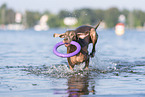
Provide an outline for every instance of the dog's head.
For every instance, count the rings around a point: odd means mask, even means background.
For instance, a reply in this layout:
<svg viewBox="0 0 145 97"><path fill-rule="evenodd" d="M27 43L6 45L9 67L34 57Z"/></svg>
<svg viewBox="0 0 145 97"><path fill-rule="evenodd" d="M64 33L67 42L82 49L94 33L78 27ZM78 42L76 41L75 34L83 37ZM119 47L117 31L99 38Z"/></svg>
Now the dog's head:
<svg viewBox="0 0 145 97"><path fill-rule="evenodd" d="M73 41L75 41L79 38L83 39L90 34L86 33L76 33L76 31L74 30L70 30L68 31L64 32L66 33L58 34L56 33L52 36L56 37L65 38L63 40L63 44L64 42L66 47L70 46L70 42Z"/></svg>

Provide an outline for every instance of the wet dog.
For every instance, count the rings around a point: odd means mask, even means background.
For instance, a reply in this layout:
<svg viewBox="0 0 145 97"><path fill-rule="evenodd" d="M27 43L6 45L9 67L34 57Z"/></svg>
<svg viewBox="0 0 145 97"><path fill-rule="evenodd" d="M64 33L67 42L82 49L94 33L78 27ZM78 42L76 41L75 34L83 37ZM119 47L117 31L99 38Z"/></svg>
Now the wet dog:
<svg viewBox="0 0 145 97"><path fill-rule="evenodd" d="M96 29L97 29L101 21L94 27L85 25L83 26L81 26L79 27L74 30L70 30L65 32L65 33L60 34L56 34L55 32L54 37L57 37L64 38L63 42L67 44L64 45L67 47L67 53L71 53L75 51L76 50L76 46L70 44L71 41L75 41L79 43L81 46L81 50L77 55L70 57L67 58L70 69L73 70L74 66L81 63L85 62L85 67L83 68L88 69L89 63L89 61L90 57L94 57L95 53L95 46L97 42L98 38L98 34L96 33ZM93 43L93 45L92 51L89 55L88 51L88 47L90 43Z"/></svg>

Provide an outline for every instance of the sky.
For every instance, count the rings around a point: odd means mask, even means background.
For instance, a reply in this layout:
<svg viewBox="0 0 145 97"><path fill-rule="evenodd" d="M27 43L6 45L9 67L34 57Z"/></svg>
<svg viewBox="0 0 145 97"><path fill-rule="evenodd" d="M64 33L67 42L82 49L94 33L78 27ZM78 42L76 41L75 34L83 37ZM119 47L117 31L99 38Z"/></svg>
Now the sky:
<svg viewBox="0 0 145 97"><path fill-rule="evenodd" d="M47 10L53 13L57 13L61 10L65 10L72 11L76 9L84 8L99 9L107 9L111 7L116 7L120 9L120 10L125 9L131 10L138 9L144 11L145 11L145 0L0 0L0 6L5 3L7 4L8 8L13 8L14 10L20 12L18 11L22 12L26 10L38 11L42 12L46 10Z"/></svg>

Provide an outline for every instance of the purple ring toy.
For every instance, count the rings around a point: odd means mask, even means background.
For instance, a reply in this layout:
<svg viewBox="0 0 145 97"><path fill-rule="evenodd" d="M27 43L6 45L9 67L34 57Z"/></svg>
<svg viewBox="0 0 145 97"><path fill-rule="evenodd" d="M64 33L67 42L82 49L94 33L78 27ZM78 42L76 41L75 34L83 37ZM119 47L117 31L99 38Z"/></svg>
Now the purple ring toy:
<svg viewBox="0 0 145 97"><path fill-rule="evenodd" d="M73 42L72 40L70 44L74 45L78 48L73 52L68 54L63 54L58 52L57 49L58 47L65 44L66 43L63 43L62 41L58 43L54 46L53 51L53 53L60 57L67 58L67 57L71 57L79 53L81 49L81 48L80 44L74 41Z"/></svg>

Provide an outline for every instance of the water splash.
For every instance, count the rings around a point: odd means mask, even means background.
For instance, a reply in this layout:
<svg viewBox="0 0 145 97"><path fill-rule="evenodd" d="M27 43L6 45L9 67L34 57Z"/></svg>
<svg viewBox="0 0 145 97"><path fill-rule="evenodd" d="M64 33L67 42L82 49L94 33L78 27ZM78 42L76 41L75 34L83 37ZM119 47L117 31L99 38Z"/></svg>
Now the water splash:
<svg viewBox="0 0 145 97"><path fill-rule="evenodd" d="M112 74L119 75L119 73L124 72L130 72L133 65L130 65L133 63L122 61L116 61L109 59L105 59L100 56L99 57L99 52L98 55L91 59L90 60L89 70L85 70L83 69L85 65L84 63L75 66L74 71L70 70L68 66L67 62L63 62L63 64L61 61L61 64L51 64L34 66L28 67L28 68L24 70L29 72L27 73L30 74L41 75L57 78L68 78L75 75L84 76L89 74L89 75L93 76L97 76L101 74L111 73Z"/></svg>
<svg viewBox="0 0 145 97"><path fill-rule="evenodd" d="M83 76L89 72L90 71L84 70L83 71L84 64L82 64L78 66L77 65L74 69L74 71L70 70L67 64L53 64L49 66L43 65L44 66L30 67L24 70L28 72L28 74L42 75L58 78L66 78L74 75L78 75Z"/></svg>
<svg viewBox="0 0 145 97"><path fill-rule="evenodd" d="M85 65L85 63L79 64L81 65L76 65L74 69L74 71L70 70L67 63L59 64L52 64L48 66L48 65L35 66L35 67L32 66L25 69L26 72L27 70L28 74L42 75L58 78L68 78L68 77L76 75L83 76L90 74L94 72L96 73L94 74L106 73L111 71L116 70L116 65L118 64L113 64L106 62L101 61L101 60L96 57L94 58L91 60L90 59L90 63L89 70L85 70L83 69Z"/></svg>

